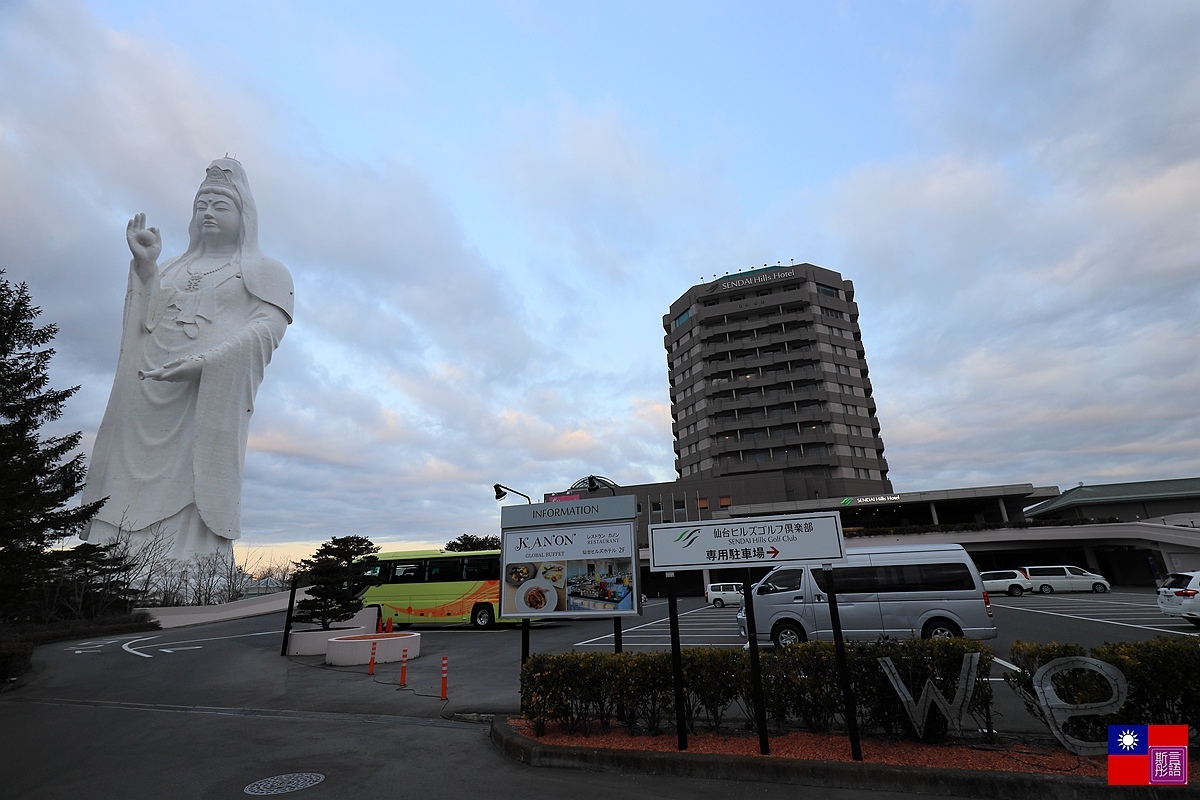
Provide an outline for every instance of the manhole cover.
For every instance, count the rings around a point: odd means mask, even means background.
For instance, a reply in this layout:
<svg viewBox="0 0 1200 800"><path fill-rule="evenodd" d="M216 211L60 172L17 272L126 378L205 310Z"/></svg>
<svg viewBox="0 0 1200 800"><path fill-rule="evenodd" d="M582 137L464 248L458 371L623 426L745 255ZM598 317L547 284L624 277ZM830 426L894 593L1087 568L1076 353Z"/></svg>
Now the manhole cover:
<svg viewBox="0 0 1200 800"><path fill-rule="evenodd" d="M244 793L248 795L276 795L295 791L313 786L324 780L324 775L317 773L294 773L270 777L245 786Z"/></svg>

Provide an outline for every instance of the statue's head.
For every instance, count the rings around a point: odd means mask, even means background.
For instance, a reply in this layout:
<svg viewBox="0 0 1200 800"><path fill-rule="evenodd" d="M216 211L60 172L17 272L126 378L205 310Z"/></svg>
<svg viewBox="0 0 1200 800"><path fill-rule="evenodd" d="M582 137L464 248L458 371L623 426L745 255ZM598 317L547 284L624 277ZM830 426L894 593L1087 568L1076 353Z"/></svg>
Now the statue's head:
<svg viewBox="0 0 1200 800"><path fill-rule="evenodd" d="M205 177L197 191L193 207L193 215L189 228L189 247L185 256L194 256L203 251L204 243L213 236L211 223L206 232L205 215L200 210L201 206L210 207L215 203L221 205L227 216L236 212L237 244L240 255L244 258L249 253L259 257L257 229L257 212L246 175L240 163L232 158L215 159L206 170ZM226 220L226 229L231 230L234 226L232 220Z"/></svg>

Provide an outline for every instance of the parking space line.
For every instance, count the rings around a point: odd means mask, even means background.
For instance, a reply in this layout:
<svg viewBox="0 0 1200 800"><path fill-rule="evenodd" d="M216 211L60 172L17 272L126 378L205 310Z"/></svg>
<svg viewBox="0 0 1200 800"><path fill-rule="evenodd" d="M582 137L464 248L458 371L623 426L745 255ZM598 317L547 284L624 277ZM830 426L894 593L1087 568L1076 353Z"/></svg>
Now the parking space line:
<svg viewBox="0 0 1200 800"><path fill-rule="evenodd" d="M1167 628L1163 628L1119 622L1106 619L1100 619L1072 614L1058 613L1058 612L1007 605L1002 605L1003 608L1060 617L1140 629L1156 632L1160 632L1186 636L1197 636L1198 634L1185 631L1177 631Z"/></svg>

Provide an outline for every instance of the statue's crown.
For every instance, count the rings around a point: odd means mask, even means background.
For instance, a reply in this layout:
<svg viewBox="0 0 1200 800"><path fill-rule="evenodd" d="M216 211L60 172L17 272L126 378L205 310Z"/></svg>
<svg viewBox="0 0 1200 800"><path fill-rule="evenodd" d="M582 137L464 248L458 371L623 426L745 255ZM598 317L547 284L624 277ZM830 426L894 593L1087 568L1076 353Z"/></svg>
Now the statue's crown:
<svg viewBox="0 0 1200 800"><path fill-rule="evenodd" d="M206 178L204 182L206 184L214 183L232 187L233 183L227 173L219 167L215 166L208 167Z"/></svg>

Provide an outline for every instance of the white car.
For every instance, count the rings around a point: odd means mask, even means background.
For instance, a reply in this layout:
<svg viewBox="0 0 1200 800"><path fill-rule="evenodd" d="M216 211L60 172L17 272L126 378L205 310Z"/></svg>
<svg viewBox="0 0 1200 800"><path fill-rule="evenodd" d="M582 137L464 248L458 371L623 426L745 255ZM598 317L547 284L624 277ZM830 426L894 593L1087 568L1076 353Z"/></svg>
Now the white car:
<svg viewBox="0 0 1200 800"><path fill-rule="evenodd" d="M1107 592L1111 587L1109 581L1102 576L1072 565L1021 566L1020 571L1026 574L1034 584L1038 592L1044 594L1061 591L1088 591L1099 593Z"/></svg>
<svg viewBox="0 0 1200 800"><path fill-rule="evenodd" d="M737 606L742 598L742 583L722 583L718 584L709 584L705 590L705 602L717 608L721 608L727 605Z"/></svg>
<svg viewBox="0 0 1200 800"><path fill-rule="evenodd" d="M1200 570L1191 572L1170 574L1157 593L1157 603L1160 610L1167 615L1184 619L1195 626L1200 627Z"/></svg>
<svg viewBox="0 0 1200 800"><path fill-rule="evenodd" d="M1025 593L1034 591L1034 584L1022 571L1013 569L984 572L980 574L984 589L990 593L1005 593L1011 596L1020 596Z"/></svg>

